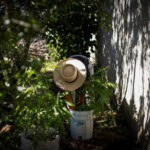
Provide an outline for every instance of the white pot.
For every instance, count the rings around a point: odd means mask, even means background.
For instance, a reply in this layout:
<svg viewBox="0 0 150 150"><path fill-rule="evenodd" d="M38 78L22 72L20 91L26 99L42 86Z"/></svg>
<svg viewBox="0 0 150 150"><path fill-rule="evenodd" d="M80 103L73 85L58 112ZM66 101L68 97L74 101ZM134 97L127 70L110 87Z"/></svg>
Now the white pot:
<svg viewBox="0 0 150 150"><path fill-rule="evenodd" d="M87 140L92 138L93 132L93 110L87 111L76 111L70 110L70 111L72 115L72 117L70 119L70 123L71 137L74 139L80 139L80 138L84 140Z"/></svg>
<svg viewBox="0 0 150 150"><path fill-rule="evenodd" d="M22 134L21 137L21 149L24 150L58 150L59 148L59 142L60 136L58 135L56 135L55 139L54 139L50 141L39 141L35 147L34 148L33 141L31 140L26 138L24 134Z"/></svg>

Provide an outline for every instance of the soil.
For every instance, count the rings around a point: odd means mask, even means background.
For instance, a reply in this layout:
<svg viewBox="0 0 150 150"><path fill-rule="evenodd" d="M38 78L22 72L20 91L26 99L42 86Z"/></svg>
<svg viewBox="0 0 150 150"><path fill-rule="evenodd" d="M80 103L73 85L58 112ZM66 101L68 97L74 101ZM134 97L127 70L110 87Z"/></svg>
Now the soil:
<svg viewBox="0 0 150 150"><path fill-rule="evenodd" d="M101 119L99 118L94 120L94 128L93 135L92 139L88 140L74 140L70 137L70 133L68 133L68 137L66 138L62 138L60 141L60 150L140 150L140 149L136 142L136 139L127 127L120 124L119 125L113 124L115 125L110 125Z"/></svg>

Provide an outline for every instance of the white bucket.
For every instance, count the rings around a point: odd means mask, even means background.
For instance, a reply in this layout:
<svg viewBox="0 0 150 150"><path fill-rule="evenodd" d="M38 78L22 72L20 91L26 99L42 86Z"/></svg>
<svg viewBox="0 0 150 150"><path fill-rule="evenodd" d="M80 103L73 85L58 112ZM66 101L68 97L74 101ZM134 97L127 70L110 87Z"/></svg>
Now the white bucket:
<svg viewBox="0 0 150 150"><path fill-rule="evenodd" d="M24 134L22 132L21 137L21 149L24 150L58 150L59 148L59 142L60 136L58 135L56 135L55 139L54 139L51 141L39 141L36 146L35 148L33 144L33 143L34 142L26 138Z"/></svg>
<svg viewBox="0 0 150 150"><path fill-rule="evenodd" d="M70 123L71 137L74 139L80 139L80 138L84 140L88 140L88 139L92 138L93 130L93 110L87 111L76 111L70 110L70 111L72 115L71 120L70 118Z"/></svg>

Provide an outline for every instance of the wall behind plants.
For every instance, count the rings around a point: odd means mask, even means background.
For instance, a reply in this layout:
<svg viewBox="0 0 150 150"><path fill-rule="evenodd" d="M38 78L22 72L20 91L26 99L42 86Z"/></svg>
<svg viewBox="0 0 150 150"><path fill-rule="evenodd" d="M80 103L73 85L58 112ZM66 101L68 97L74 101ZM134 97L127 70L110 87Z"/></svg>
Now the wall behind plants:
<svg viewBox="0 0 150 150"><path fill-rule="evenodd" d="M126 1L112 0L111 3L111 7L110 11L112 15L112 31L104 32L101 29L99 32L98 41L99 45L98 56L98 60L101 65L109 65L110 67L109 74L111 75L109 78L117 83L118 87L116 91L117 99L117 103L120 104L124 111L124 116L127 121L127 123L132 129L136 135L139 143L142 143L142 150L150 149L150 143L149 145L150 137L150 70L150 9L150 2L146 0L130 0Z"/></svg>

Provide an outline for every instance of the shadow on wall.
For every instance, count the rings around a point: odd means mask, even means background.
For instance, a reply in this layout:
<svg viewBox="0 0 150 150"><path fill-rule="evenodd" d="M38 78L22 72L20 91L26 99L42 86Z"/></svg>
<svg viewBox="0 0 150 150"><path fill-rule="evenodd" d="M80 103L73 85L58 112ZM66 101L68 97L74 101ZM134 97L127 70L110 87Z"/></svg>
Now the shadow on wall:
<svg viewBox="0 0 150 150"><path fill-rule="evenodd" d="M112 25L113 31L105 33L100 30L99 37L99 63L102 65L108 65L111 67L109 73L111 76L111 80L116 81L118 88L116 91L117 99L118 103L120 103L124 109L124 113L130 114L129 115L125 115L129 125L134 129L137 134L137 140L143 144L143 149L145 150L150 139L150 1L146 0L130 0L126 1L114 0L112 3L112 9L111 7L112 15ZM128 120L132 120L132 123Z"/></svg>

